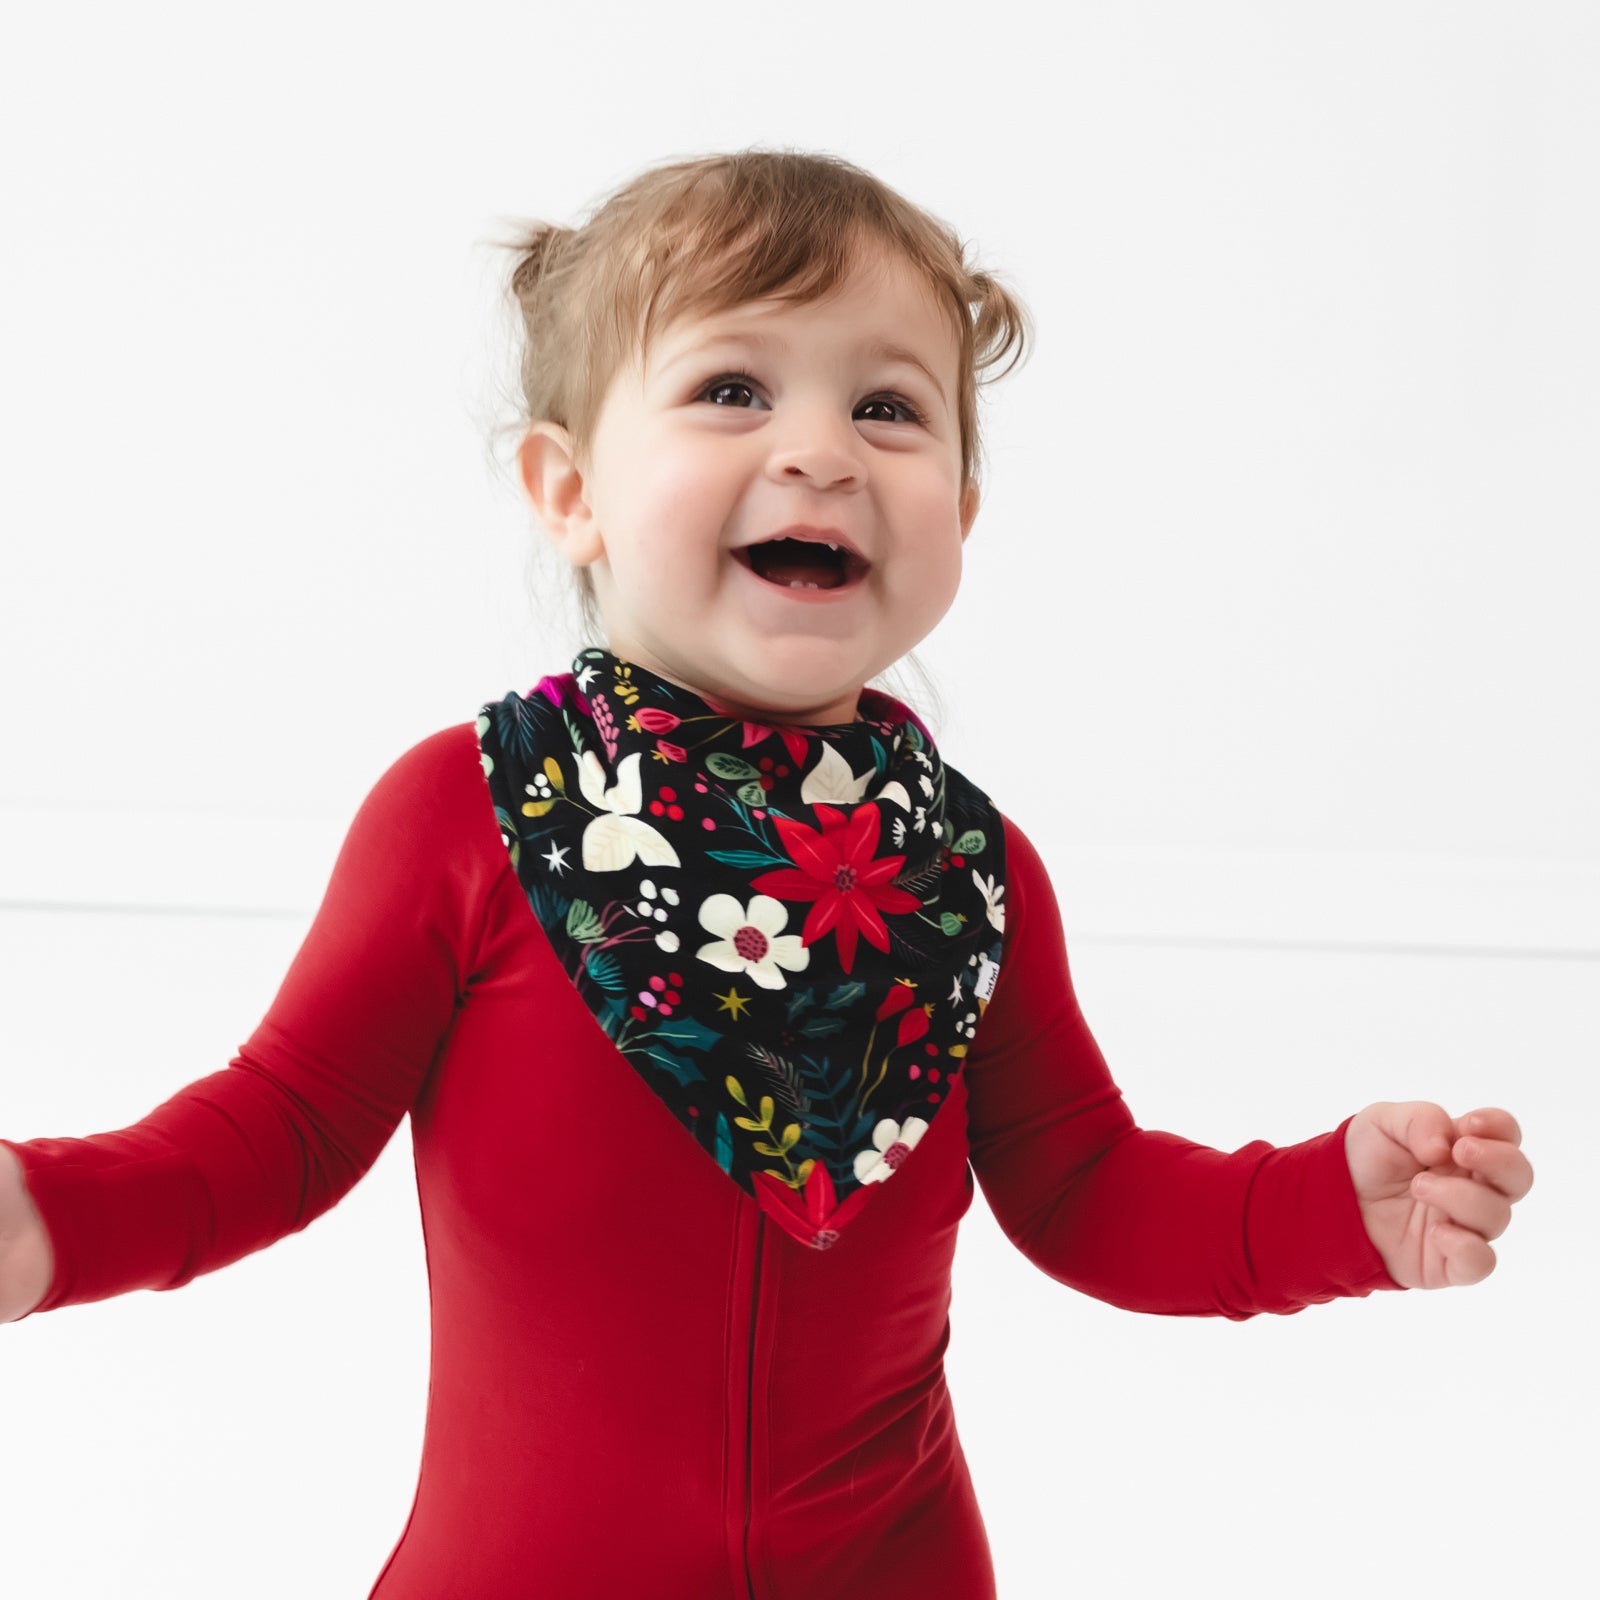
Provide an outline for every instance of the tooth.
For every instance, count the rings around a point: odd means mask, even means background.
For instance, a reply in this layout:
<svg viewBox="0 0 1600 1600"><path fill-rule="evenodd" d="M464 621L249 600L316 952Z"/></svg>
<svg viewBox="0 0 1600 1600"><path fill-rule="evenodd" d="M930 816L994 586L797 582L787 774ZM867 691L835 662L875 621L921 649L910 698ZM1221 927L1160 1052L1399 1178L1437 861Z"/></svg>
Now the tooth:
<svg viewBox="0 0 1600 1600"><path fill-rule="evenodd" d="M830 550L836 551L840 548L838 544L830 541L827 541Z"/></svg>
<svg viewBox="0 0 1600 1600"><path fill-rule="evenodd" d="M820 587L817 583L798 580L791 580L788 585L789 587L814 589Z"/></svg>

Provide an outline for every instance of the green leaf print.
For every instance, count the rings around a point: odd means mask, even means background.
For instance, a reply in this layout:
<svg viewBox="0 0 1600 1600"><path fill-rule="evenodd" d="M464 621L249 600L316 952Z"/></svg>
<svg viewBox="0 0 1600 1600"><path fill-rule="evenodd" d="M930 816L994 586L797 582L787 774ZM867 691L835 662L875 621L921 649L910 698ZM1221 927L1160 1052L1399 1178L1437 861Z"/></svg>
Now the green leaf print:
<svg viewBox="0 0 1600 1600"><path fill-rule="evenodd" d="M580 943L598 943L605 937L600 915L593 906L581 899L575 899L567 911L566 928L569 936Z"/></svg>
<svg viewBox="0 0 1600 1600"><path fill-rule="evenodd" d="M704 1076L696 1064L682 1056L651 1042L646 1048L651 1062L672 1074L681 1086L686 1086L703 1080Z"/></svg>
<svg viewBox="0 0 1600 1600"><path fill-rule="evenodd" d="M736 781L760 777L759 769L747 762L727 752L713 752L706 759L706 766L715 776Z"/></svg>
<svg viewBox="0 0 1600 1600"><path fill-rule="evenodd" d="M789 865L786 859L774 855L753 851L732 850L728 851L709 851L705 854L713 860L747 870L755 870L769 868L779 868Z"/></svg>
<svg viewBox="0 0 1600 1600"><path fill-rule="evenodd" d="M715 1138L715 1157L720 1167L726 1172L731 1172L733 1157L733 1147L730 1132L725 1114L719 1112L716 1119Z"/></svg>
<svg viewBox="0 0 1600 1600"><path fill-rule="evenodd" d="M656 1036L669 1041L677 1048L702 1052L707 1052L721 1040L723 1036L689 1016L676 1016L659 1021L655 1030Z"/></svg>
<svg viewBox="0 0 1600 1600"><path fill-rule="evenodd" d="M980 828L965 831L951 846L952 853L965 856L980 854L986 847L986 836Z"/></svg>
<svg viewBox="0 0 1600 1600"><path fill-rule="evenodd" d="M588 960L586 970L590 978L603 989L620 993L626 986L617 958L608 952L596 951Z"/></svg>
<svg viewBox="0 0 1600 1600"><path fill-rule="evenodd" d="M566 916L571 904L569 898L547 885L536 883L526 891L529 903L540 923L549 928L559 922Z"/></svg>
<svg viewBox="0 0 1600 1600"><path fill-rule="evenodd" d="M820 1038L830 1036L843 1030L846 1025L845 1019L837 1016L825 1016L817 1015L807 1019L800 1029L801 1036L812 1038Z"/></svg>

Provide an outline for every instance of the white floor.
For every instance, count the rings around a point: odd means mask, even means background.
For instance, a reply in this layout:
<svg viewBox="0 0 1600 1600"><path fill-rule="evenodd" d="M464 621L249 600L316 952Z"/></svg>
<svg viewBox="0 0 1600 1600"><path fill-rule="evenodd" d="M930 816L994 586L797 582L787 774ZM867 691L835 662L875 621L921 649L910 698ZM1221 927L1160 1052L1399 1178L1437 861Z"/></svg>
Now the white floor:
<svg viewBox="0 0 1600 1600"><path fill-rule="evenodd" d="M1243 1323L1135 1316L1081 1297L1048 1280L1009 1245L979 1198L962 1231L947 1368L1006 1600L1078 1595L1400 1596L1443 1587L1560 1597L1590 1558L1579 1532L1595 1505L1593 1336L1598 1307L1587 1138L1597 1121L1595 1024L1600 966L1592 959L1387 954L1070 941L1080 1001L1140 1122L1230 1149L1257 1137L1287 1144L1325 1129L1374 1099L1435 1098L1453 1112L1500 1103L1520 1117L1540 1180L1503 1241L1499 1270L1475 1289L1371 1297ZM7 1595L360 1600L404 1525L414 1484L426 1387L426 1284L405 1124L365 1181L308 1231L173 1294L142 1293L0 1326L0 1503ZM224 1066L270 1002L306 919L14 910L0 915L9 1041L0 1116L5 1136L80 1135L126 1125L188 1081Z"/></svg>

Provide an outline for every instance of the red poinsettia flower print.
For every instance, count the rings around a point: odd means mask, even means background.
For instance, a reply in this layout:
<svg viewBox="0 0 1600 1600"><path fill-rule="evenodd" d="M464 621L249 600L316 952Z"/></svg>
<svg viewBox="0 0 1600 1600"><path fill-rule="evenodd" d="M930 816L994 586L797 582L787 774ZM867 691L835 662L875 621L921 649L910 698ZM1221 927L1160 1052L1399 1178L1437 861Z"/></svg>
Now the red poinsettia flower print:
<svg viewBox="0 0 1600 1600"><path fill-rule="evenodd" d="M781 815L773 820L795 866L767 872L750 881L753 889L783 900L815 901L801 932L802 943L809 946L833 931L844 973L851 972L858 935L878 949L887 950L889 937L879 912L905 912L920 909L918 896L887 883L902 867L904 855L872 859L880 836L880 817L875 801L858 805L848 819L839 810L819 804L814 809L822 825L819 831Z"/></svg>
<svg viewBox="0 0 1600 1600"><path fill-rule="evenodd" d="M864 1184L849 1195L842 1203L836 1204L833 1184L825 1163L817 1159L798 1195L788 1184L764 1170L753 1173L755 1196L762 1209L795 1238L818 1249L829 1248L838 1241L840 1228L861 1210L874 1192L874 1185Z"/></svg>
<svg viewBox="0 0 1600 1600"><path fill-rule="evenodd" d="M778 737L784 745L792 761L799 765L805 760L809 739L815 736L810 726L755 722L745 718L718 700L708 696L703 696L707 705L717 714L740 718L742 725L742 748L747 749L773 736Z"/></svg>

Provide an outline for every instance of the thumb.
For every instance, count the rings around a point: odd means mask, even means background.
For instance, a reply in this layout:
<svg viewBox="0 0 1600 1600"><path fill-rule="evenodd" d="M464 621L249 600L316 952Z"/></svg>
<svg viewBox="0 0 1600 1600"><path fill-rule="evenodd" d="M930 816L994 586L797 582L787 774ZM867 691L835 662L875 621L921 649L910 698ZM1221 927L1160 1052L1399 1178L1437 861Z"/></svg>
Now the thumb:
<svg viewBox="0 0 1600 1600"><path fill-rule="evenodd" d="M1455 1138L1454 1122L1442 1106L1431 1102L1383 1103L1373 1108L1378 1126L1392 1140L1404 1148L1421 1168L1448 1165Z"/></svg>

